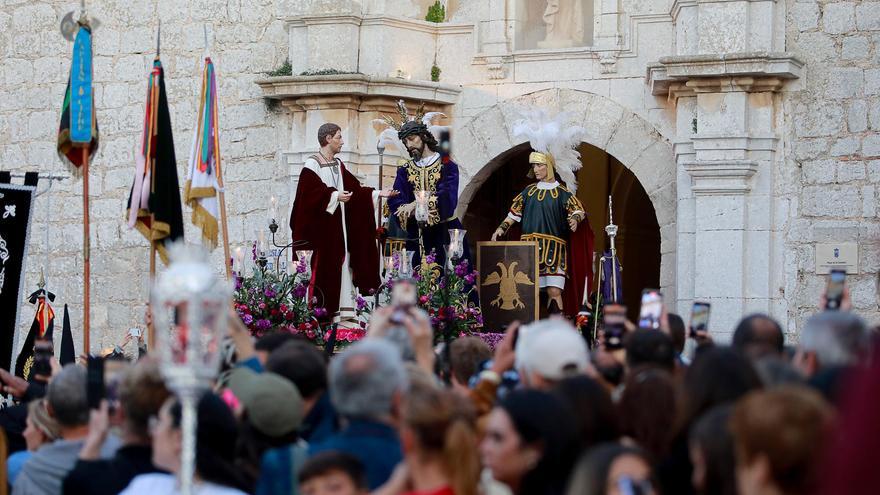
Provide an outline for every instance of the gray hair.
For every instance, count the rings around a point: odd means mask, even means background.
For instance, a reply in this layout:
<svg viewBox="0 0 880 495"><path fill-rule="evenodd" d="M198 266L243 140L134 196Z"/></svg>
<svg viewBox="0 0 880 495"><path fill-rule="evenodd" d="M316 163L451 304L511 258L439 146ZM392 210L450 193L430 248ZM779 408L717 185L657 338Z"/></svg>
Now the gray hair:
<svg viewBox="0 0 880 495"><path fill-rule="evenodd" d="M407 375L398 349L392 344L380 339L366 339L355 344L331 361L329 369L329 387L331 399L341 416L371 419L379 419L391 413L395 394L406 390L408 383Z"/></svg>
<svg viewBox="0 0 880 495"><path fill-rule="evenodd" d="M808 352L815 352L820 367L845 366L856 364L865 355L869 348L869 333L865 322L855 314L843 311L824 311L813 316L807 321L799 339L799 349Z"/></svg>
<svg viewBox="0 0 880 495"><path fill-rule="evenodd" d="M51 408L54 419L63 427L75 427L89 424L89 408L86 391L87 375L85 368L72 363L64 367L60 373L50 381L47 392L47 403Z"/></svg>

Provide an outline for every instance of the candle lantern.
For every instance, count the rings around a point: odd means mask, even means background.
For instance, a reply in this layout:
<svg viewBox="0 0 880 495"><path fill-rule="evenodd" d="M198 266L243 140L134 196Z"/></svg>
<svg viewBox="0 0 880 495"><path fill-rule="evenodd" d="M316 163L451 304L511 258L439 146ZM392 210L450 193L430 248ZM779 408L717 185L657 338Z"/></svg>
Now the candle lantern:
<svg viewBox="0 0 880 495"><path fill-rule="evenodd" d="M429 217L429 210L428 206L429 200L429 191L424 190L415 191L416 204L415 213L415 218L420 228L424 228L427 225Z"/></svg>
<svg viewBox="0 0 880 495"><path fill-rule="evenodd" d="M467 230L461 229L449 229L449 238L450 238L448 250L448 257L453 265L457 264L463 255L464 253L464 237Z"/></svg>
<svg viewBox="0 0 880 495"><path fill-rule="evenodd" d="M180 480L182 493L191 494L195 457L196 404L201 393L209 388L219 372L222 339L226 334L228 312L231 302L231 288L227 282L219 278L207 260L207 253L200 248L177 244L171 247L171 266L157 278L152 290L151 303L157 336L157 353L166 383L178 396L182 406L182 444Z"/></svg>
<svg viewBox="0 0 880 495"><path fill-rule="evenodd" d="M398 255L399 259L399 264L397 272L399 279L409 279L413 277L413 272L412 259L414 255L414 251L409 251L401 250Z"/></svg>

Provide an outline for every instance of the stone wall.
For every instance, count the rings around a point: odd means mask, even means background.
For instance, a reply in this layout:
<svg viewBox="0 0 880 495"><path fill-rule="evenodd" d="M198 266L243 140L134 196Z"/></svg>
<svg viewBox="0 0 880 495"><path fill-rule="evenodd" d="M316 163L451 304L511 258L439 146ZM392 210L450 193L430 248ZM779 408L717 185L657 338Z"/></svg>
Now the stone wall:
<svg viewBox="0 0 880 495"><path fill-rule="evenodd" d="M789 311L789 329L797 328L818 305L818 296L824 287L826 277L815 275L815 243L837 241L858 242L860 250L860 275L848 279L854 305L858 312L876 322L880 319L875 282L880 265L880 225L877 201L880 184L880 1L841 2L787 0L786 47L806 63L806 75L798 88L787 93L784 116L786 148L790 149L778 193L791 198L788 214L789 222L785 234L785 274L784 295Z"/></svg>
<svg viewBox="0 0 880 495"><path fill-rule="evenodd" d="M94 72L97 111L101 134L100 152L92 161L90 182L92 258L91 348L95 350L115 345L128 327L141 325L147 296L148 244L144 238L124 225L123 214L134 172L134 151L141 133L147 74L154 55L158 20L163 24L161 49L174 134L179 177L183 183L195 119L203 49L203 23L209 23L210 53L217 67L220 101L221 150L228 193L230 239L234 246L254 237L253 228L265 225L269 193L274 193L286 205L289 194L276 175L280 143L287 143L288 127L281 112L268 109L254 80L283 63L287 55L286 30L283 20L290 3L267 0L130 1L106 0L90 3L90 11L102 24L94 34ZM68 75L72 45L60 37L59 20L74 5L74 1L4 1L0 22L0 170L67 173L54 150L63 93ZM43 232L49 231L49 289L58 295L55 305L60 316L63 303L69 303L77 352L81 352L82 180L70 178L36 201L25 290L33 291L47 255ZM23 337L33 316L33 308L25 304L20 327ZM185 236L194 243L200 235L188 224ZM212 253L218 267L222 265L222 249ZM45 221L49 201L52 207L49 222ZM189 209L183 209L187 223Z"/></svg>

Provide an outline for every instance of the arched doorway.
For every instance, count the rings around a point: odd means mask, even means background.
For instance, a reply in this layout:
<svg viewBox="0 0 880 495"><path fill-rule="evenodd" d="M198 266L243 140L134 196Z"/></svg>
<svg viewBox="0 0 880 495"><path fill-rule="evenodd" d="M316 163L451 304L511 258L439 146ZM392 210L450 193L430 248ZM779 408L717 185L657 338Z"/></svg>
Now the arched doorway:
<svg viewBox="0 0 880 495"><path fill-rule="evenodd" d="M651 199L633 172L608 153L587 143L582 143L579 149L583 167L578 173L578 197L584 203L596 241L595 248L598 255L610 248L604 229L608 222L608 196L612 196L615 224L619 226L616 241L617 254L622 266L623 296L631 318L636 319L639 307L641 290L647 287L660 288L661 248L660 229ZM502 153L492 161L498 166L482 183L472 198L463 217L463 222L472 241L488 240L497 226L505 217L513 197L534 180L526 177L529 169L528 156L531 149L526 142ZM506 238L511 240L518 239L519 231L515 225Z"/></svg>

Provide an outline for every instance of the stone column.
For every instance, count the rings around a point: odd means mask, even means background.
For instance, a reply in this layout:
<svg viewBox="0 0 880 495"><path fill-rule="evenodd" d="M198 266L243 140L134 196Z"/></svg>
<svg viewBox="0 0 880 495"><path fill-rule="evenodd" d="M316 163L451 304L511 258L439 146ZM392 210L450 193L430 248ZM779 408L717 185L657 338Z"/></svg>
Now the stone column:
<svg viewBox="0 0 880 495"><path fill-rule="evenodd" d="M679 167L678 311L686 316L694 299L713 303L711 329L717 341L728 341L738 320L747 313L764 312L785 319L781 312L782 242L777 238L786 213L774 194L784 152L780 142L781 102L778 94L787 80L799 78L802 63L782 50L782 39L774 27L785 13L770 0L735 0L722 2L696 1L676 1L672 9L676 30L676 55L661 58L658 64L648 69L654 95L665 95L675 102L677 114L676 160Z"/></svg>

